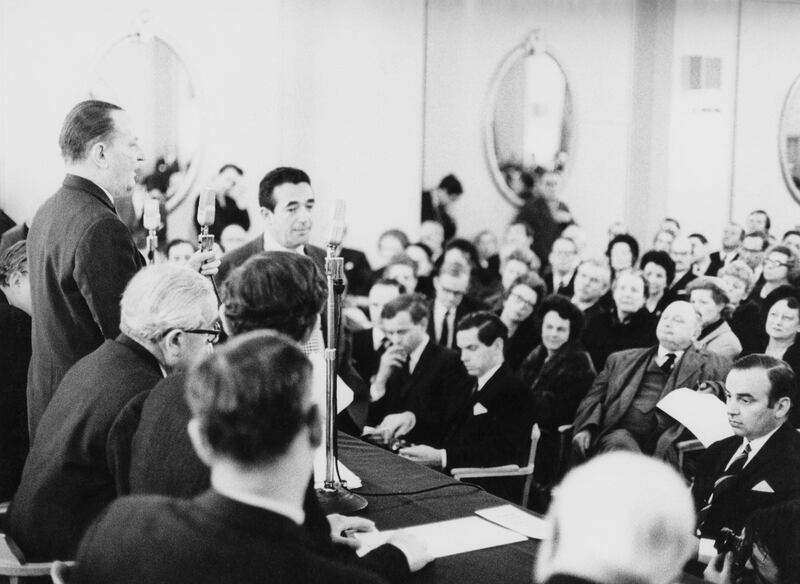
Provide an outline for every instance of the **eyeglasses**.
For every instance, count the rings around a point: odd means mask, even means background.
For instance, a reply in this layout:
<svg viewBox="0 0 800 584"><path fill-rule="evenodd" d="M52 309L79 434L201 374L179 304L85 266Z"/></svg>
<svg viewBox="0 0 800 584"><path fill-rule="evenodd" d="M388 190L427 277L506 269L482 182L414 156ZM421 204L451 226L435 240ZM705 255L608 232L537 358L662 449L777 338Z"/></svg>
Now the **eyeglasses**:
<svg viewBox="0 0 800 584"><path fill-rule="evenodd" d="M512 292L509 296L519 302L531 309L536 306L536 301L532 302L526 299L520 295L516 293Z"/></svg>
<svg viewBox="0 0 800 584"><path fill-rule="evenodd" d="M766 267L768 265L772 267L787 267L788 263L775 260L771 258L766 258L762 261Z"/></svg>
<svg viewBox="0 0 800 584"><path fill-rule="evenodd" d="M186 333L197 334L203 334L207 335L207 342L211 344L216 344L219 340L222 331L220 323L216 322L213 329L179 329Z"/></svg>

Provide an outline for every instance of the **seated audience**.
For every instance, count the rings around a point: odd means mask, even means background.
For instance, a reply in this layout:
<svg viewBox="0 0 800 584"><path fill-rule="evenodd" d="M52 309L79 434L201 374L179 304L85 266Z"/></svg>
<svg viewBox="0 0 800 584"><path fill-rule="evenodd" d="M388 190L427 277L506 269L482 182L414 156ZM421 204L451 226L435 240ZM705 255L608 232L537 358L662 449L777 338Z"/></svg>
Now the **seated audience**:
<svg viewBox="0 0 800 584"><path fill-rule="evenodd" d="M554 241L549 257L549 264L550 268L544 276L548 294L556 293L571 298L574 294L574 281L578 260L578 248L572 240L561 237Z"/></svg>
<svg viewBox="0 0 800 584"><path fill-rule="evenodd" d="M541 307L541 344L532 351L521 366L521 379L530 390L533 400L534 421L539 423L542 433L538 447L535 474L538 484L547 485L557 479L560 441L558 427L572 422L579 404L585 396L595 377L595 371L589 355L582 347L579 340L584 326L583 313L567 299L555 294L545 299Z"/></svg>
<svg viewBox="0 0 800 584"><path fill-rule="evenodd" d="M244 173L241 168L233 164L228 163L223 165L207 187L215 193L215 207L214 222L209 228L209 233L214 236L216 241L220 241L223 230L228 226L234 224L241 226L246 232L250 227L250 218L243 200L244 190ZM195 201L193 217L194 225L199 231L200 226L197 222L197 211L200 200L199 194Z"/></svg>
<svg viewBox="0 0 800 584"><path fill-rule="evenodd" d="M412 292L416 291L418 280L416 274L418 265L411 257L404 253L400 253L389 260L382 272L382 278L393 280L399 283L404 287L406 291Z"/></svg>
<svg viewBox="0 0 800 584"><path fill-rule="evenodd" d="M417 282L416 291L432 298L434 294L432 275L434 269L433 256L432 250L425 244L420 242L408 246L405 251L406 255L416 262L417 267L416 274Z"/></svg>
<svg viewBox="0 0 800 584"><path fill-rule="evenodd" d="M478 252L479 260L479 270L484 271L489 275L499 277L499 242L497 237L491 230L482 230L473 240L473 244Z"/></svg>
<svg viewBox="0 0 800 584"><path fill-rule="evenodd" d="M645 302L646 309L655 316L659 317L670 300L666 292L674 279L675 271L675 265L667 251L650 250L643 255L640 264L641 268L648 286L647 298Z"/></svg>
<svg viewBox="0 0 800 584"><path fill-rule="evenodd" d="M688 236L691 246L692 263L693 262L692 268L696 276L716 276L718 271L722 266L721 262L712 258L707 239L702 233L694 233Z"/></svg>
<svg viewBox="0 0 800 584"><path fill-rule="evenodd" d="M500 281L495 283L494 290L483 298L484 302L492 309L496 311L501 309L505 298L508 291L513 282L519 278L524 277L533 272L532 265L534 258L533 252L513 247L505 247L501 250L500 257Z"/></svg>
<svg viewBox="0 0 800 584"><path fill-rule="evenodd" d="M347 294L354 296L366 296L369 290L372 280L373 271L367 258L363 251L345 246L341 246L339 250L339 254L342 258L345 277L347 284Z"/></svg>
<svg viewBox="0 0 800 584"><path fill-rule="evenodd" d="M771 220L768 214L763 210L758 209L751 212L747 217L745 223L745 231L748 233L757 232L761 232L765 234L769 237L770 236Z"/></svg>
<svg viewBox="0 0 800 584"><path fill-rule="evenodd" d="M616 279L616 275L621 271L633 268L636 264L639 253L639 245L635 238L628 234L621 234L613 237L610 241L607 247L606 252L613 274L612 281Z"/></svg>
<svg viewBox="0 0 800 584"><path fill-rule="evenodd" d="M423 221L420 227L419 234L419 242L427 245L431 252L431 261L437 261L443 252L443 248L445 240L444 229L440 223L436 221L430 220L428 221Z"/></svg>
<svg viewBox="0 0 800 584"><path fill-rule="evenodd" d="M761 351L766 341L766 335L763 328L762 308L759 302L748 298L755 281L753 272L743 260L735 260L722 268L718 274L722 281L730 302L730 307L732 311L729 321L729 326L739 340L742 346L742 354L748 354Z"/></svg>
<svg viewBox="0 0 800 584"><path fill-rule="evenodd" d="M577 268L575 282L575 294L571 300L583 313L586 321L590 320L594 315L610 310L610 300L607 295L610 286L612 273L608 261L604 258L591 258L583 261Z"/></svg>
<svg viewBox="0 0 800 584"><path fill-rule="evenodd" d="M664 230L669 232L673 234L676 238L680 236L681 230L681 226L678 220L672 217L666 217L660 222L659 230Z"/></svg>
<svg viewBox="0 0 800 584"><path fill-rule="evenodd" d="M609 355L617 351L650 346L656 342L655 331L657 319L644 307L647 285L642 272L628 269L618 272L612 287L613 306L611 310L597 314L589 319L582 337L583 344L591 356L596 371L602 370Z"/></svg>
<svg viewBox="0 0 800 584"><path fill-rule="evenodd" d="M380 358L383 353L389 345L389 341L381 327L380 315L384 305L401 294L405 293L405 287L394 279L382 278L374 283L369 291L369 317L372 324L371 328L358 331L352 334L351 345L351 357L354 368L363 379L370 382L377 372Z"/></svg>
<svg viewBox="0 0 800 584"><path fill-rule="evenodd" d="M405 437L410 441L440 447L446 431L451 425L461 406L469 397L472 383L456 351L435 343L427 332L429 313L426 299L419 294L404 294L388 302L381 312L382 327L391 344L381 357L378 371L370 389L372 402L368 422L375 429L371 434L371 440L390 445L396 438Z"/></svg>
<svg viewBox="0 0 800 584"><path fill-rule="evenodd" d="M723 380L730 367L730 361L718 355L694 347L693 342L700 333L700 318L688 302L676 301L664 310L656 330L658 345L650 348L633 349L612 354L578 409L574 424L573 445L577 455L581 457L611 450L626 450L639 451L674 462L678 459L673 444L684 434L685 428L669 416L656 410L656 402L676 388L697 386L702 382Z"/></svg>
<svg viewBox="0 0 800 584"><path fill-rule="evenodd" d="M779 245L768 249L764 255L762 262L761 278L756 284L751 292L750 296L757 301L762 301L774 290L780 286L794 284L797 278L798 264L798 259L790 248Z"/></svg>
<svg viewBox="0 0 800 584"><path fill-rule="evenodd" d="M575 223L573 223L565 227L561 234L562 237L572 240L576 245L578 252L578 260L580 260L583 256L587 246L587 236L585 231L582 227Z"/></svg>
<svg viewBox="0 0 800 584"><path fill-rule="evenodd" d="M331 555L305 534L303 504L311 474L312 462L323 435L320 407L312 398L312 366L299 347L285 337L261 330L242 336L191 369L186 385L186 397L193 415L187 428L197 455L210 469L211 490L189 501L162 497L126 497L115 502L88 533L80 545L73 583L194 582L262 582L266 580L302 582L348 582L379 583L386 580L353 561L345 562ZM402 574L422 568L430 559L421 543L403 535L372 553L380 553L384 572Z"/></svg>
<svg viewBox="0 0 800 584"><path fill-rule="evenodd" d="M400 449L399 454L407 459L436 468L447 470L460 467L488 467L514 463L524 466L529 448L532 421L529 395L525 387L504 362L503 352L507 331L498 317L488 312L477 312L463 318L458 324L457 339L461 360L474 383L471 396L461 406L461 410L455 414L452 425L446 430L440 449L422 443ZM494 493L503 496L506 491Z"/></svg>
<svg viewBox="0 0 800 584"><path fill-rule="evenodd" d="M690 530L694 521L691 498L681 476L662 463L629 453L614 453L600 457L570 472L556 491L546 519L550 525L552 536L544 539L538 548L534 571L536 582L547 584L666 584L678 581L683 567L696 546Z"/></svg>
<svg viewBox="0 0 800 584"><path fill-rule="evenodd" d="M466 315L479 310L486 310L486 305L468 294L470 282L470 273L462 263L452 262L445 262L438 269L433 279L435 293L428 318L428 326L427 333L433 341L445 347L455 348L455 328L458 321Z"/></svg>
<svg viewBox="0 0 800 584"><path fill-rule="evenodd" d="M528 224L533 230L536 235L533 245L533 250L540 259L544 265L553 243L567 225L573 222L573 218L569 208L558 196L562 182L561 172L549 171L543 174L536 185L536 191L530 199L526 200L519 212L515 221Z"/></svg>
<svg viewBox="0 0 800 584"><path fill-rule="evenodd" d="M0 373L0 460L0 501L7 501L12 497L18 486L29 447L26 391L28 367L31 355L31 301L25 241L19 241L8 248L0 257L0 289L9 302L0 304Z"/></svg>
<svg viewBox="0 0 800 584"><path fill-rule="evenodd" d="M671 253L672 244L677 236L670 230L659 230L654 237L652 245L652 250L657 251L662 251L667 253Z"/></svg>
<svg viewBox="0 0 800 584"><path fill-rule="evenodd" d="M534 229L526 223L517 221L510 223L505 232L502 249L509 248L513 248L530 251L533 253L531 264L532 268L537 271L542 267L541 257L536 254L534 247Z"/></svg>
<svg viewBox="0 0 800 584"><path fill-rule="evenodd" d="M410 244L408 237L405 232L399 229L390 229L383 232L379 237L377 245L377 253L379 260L379 266L372 276L375 278L380 277L382 270L392 258L400 254L404 253L405 248Z"/></svg>
<svg viewBox="0 0 800 584"><path fill-rule="evenodd" d="M506 364L510 367L513 372L517 373L522 362L528 355L540 342L540 327L535 313L538 302L545 296L544 283L535 272L531 273L515 280L506 294L499 317L508 330L508 338L504 344L504 355Z"/></svg>
<svg viewBox="0 0 800 584"><path fill-rule="evenodd" d="M686 286L697 277L693 270L693 259L691 251L691 242L686 238L677 238L673 243L670 254L675 266L675 275L672 283L667 291L668 303L678 300L687 300Z"/></svg>
<svg viewBox="0 0 800 584"><path fill-rule="evenodd" d="M781 241L781 245L787 247L793 251L796 257L800 257L800 231L795 229L791 229L793 230L786 231L783 236ZM2 244L0 244L0 253L2 250Z"/></svg>
<svg viewBox="0 0 800 584"><path fill-rule="evenodd" d="M745 233L742 227L735 223L729 223L723 229L721 250L710 253L711 261L715 263L721 267L729 265L732 261L738 259L739 251Z"/></svg>
<svg viewBox="0 0 800 584"><path fill-rule="evenodd" d="M450 174L442 178L437 188L422 192L420 222L435 221L442 225L444 240L448 240L455 236L457 229L456 223L450 212L450 207L463 193L463 188L461 183L455 175Z"/></svg>
<svg viewBox="0 0 800 584"><path fill-rule="evenodd" d="M216 300L209 280L186 267L163 264L146 267L133 277L126 288L121 301L120 335L80 360L67 372L44 413L24 469L20 486L9 509L8 532L29 560L38 561L73 558L80 538L88 526L117 495L115 485L116 461L127 461L128 451L117 448L108 438L116 417L131 398L149 390L168 372L183 366L191 359L207 351L219 334L215 327L217 317Z"/></svg>
<svg viewBox="0 0 800 584"><path fill-rule="evenodd" d="M170 263L185 265L187 265L190 259L195 252L195 246L189 241L182 239L173 239L168 242L165 251L167 259Z"/></svg>
<svg viewBox="0 0 800 584"><path fill-rule="evenodd" d="M701 318L701 331L695 345L732 360L736 358L742 351L742 346L738 338L733 332L727 322L730 300L726 291L725 283L719 278L707 276L700 276L687 286L690 302Z"/></svg>
<svg viewBox="0 0 800 584"><path fill-rule="evenodd" d="M769 238L767 234L763 232L747 232L742 241L739 251L739 258L747 264L753 271L755 276L757 282L761 276L762 264L765 253L770 244Z"/></svg>
<svg viewBox="0 0 800 584"><path fill-rule="evenodd" d="M778 359L766 355L754 354L737 360L726 379L727 412L730 425L735 435L712 444L702 455L692 490L698 514L698 532L703 537L716 539L722 528L728 528L739 534L748 516L755 510L800 497L800 436L788 421L797 390L795 374L787 364Z"/></svg>

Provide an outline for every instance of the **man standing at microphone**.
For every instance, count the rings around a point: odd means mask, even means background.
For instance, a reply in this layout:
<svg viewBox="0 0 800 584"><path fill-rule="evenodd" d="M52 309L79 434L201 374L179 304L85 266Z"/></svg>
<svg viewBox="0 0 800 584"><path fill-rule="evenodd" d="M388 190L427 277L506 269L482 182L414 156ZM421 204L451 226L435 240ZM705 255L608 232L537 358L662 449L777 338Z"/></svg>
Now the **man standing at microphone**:
<svg viewBox="0 0 800 584"><path fill-rule="evenodd" d="M28 377L28 424L32 439L39 420L55 390L69 368L80 359L100 346L105 339L115 339L119 334L120 300L128 280L145 264L129 232L117 214L113 199L132 193L144 156L129 114L118 106L98 100L88 100L78 104L68 113L61 130L59 142L67 173L61 188L43 204L34 217L28 237L28 251L32 304L32 356ZM207 275L216 273L219 263L211 253L197 253L189 265Z"/></svg>

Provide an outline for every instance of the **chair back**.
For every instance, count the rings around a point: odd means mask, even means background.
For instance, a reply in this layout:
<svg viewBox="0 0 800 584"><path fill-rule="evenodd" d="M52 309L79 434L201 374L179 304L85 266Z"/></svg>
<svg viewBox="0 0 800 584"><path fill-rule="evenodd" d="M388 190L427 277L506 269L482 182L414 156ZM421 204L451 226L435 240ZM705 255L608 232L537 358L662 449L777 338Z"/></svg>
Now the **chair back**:
<svg viewBox="0 0 800 584"><path fill-rule="evenodd" d="M521 500L521 505L526 508L528 507L533 478L533 471L535 467L535 459L539 440L541 436L541 432L538 423L534 423L531 429L530 437L531 441L526 468L530 468L530 472L526 477L523 488Z"/></svg>

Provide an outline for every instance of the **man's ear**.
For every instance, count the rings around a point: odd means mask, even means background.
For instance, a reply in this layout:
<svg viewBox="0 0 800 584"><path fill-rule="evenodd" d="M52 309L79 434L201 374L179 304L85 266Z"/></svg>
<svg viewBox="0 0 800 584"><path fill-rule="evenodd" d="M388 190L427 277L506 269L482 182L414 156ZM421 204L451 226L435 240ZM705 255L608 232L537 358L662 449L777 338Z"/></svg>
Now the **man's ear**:
<svg viewBox="0 0 800 584"><path fill-rule="evenodd" d="M163 358L165 364L170 364L175 362L180 359L182 352L182 344L184 336L183 330L173 329L161 338L158 344L161 349Z"/></svg>
<svg viewBox="0 0 800 584"><path fill-rule="evenodd" d="M309 409L307 413L307 419L306 423L309 430L309 441L314 448L318 447L322 443L323 433L323 426L319 408L317 404L313 404Z"/></svg>
<svg viewBox="0 0 800 584"><path fill-rule="evenodd" d="M774 414L776 418L785 419L789 414L792 404L791 398L785 396L780 398L774 403L773 408Z"/></svg>
<svg viewBox="0 0 800 584"><path fill-rule="evenodd" d="M107 148L105 142L101 141L97 141L90 147L86 158L92 161L97 166L101 168L107 168L109 163L107 155Z"/></svg>
<svg viewBox="0 0 800 584"><path fill-rule="evenodd" d="M213 450L207 441L200 428L199 419L193 418L187 423L187 430L193 447L199 459L207 466L211 466L215 458Z"/></svg>
<svg viewBox="0 0 800 584"><path fill-rule="evenodd" d="M273 213L267 208L262 206L259 208L262 219L266 220L271 217Z"/></svg>

